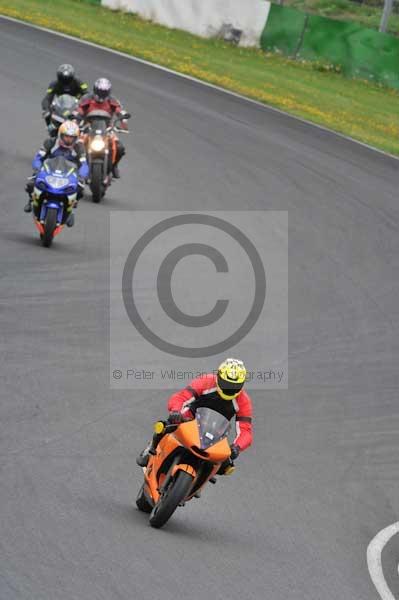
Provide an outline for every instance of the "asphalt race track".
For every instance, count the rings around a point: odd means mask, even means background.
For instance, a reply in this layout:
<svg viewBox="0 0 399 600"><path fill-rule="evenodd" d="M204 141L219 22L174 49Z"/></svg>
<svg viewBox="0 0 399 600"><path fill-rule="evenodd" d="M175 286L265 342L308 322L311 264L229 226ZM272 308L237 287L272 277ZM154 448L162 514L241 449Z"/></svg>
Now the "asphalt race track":
<svg viewBox="0 0 399 600"><path fill-rule="evenodd" d="M379 530L399 520L399 406L398 397L399 331L399 230L398 163L393 159L289 117L127 59L59 37L0 19L1 289L0 582L0 600L174 600L208 598L215 600L375 600L378 596L368 574L366 547ZM289 391L255 392L255 444L239 461L239 470L178 511L163 531L152 530L133 504L141 479L133 458L147 440L152 421L162 413L166 398L158 393L109 391L108 211L135 209L280 209L289 211ZM126 107L134 114L133 133L124 139L129 157L122 165L122 179L112 186L105 203L95 206L88 199L81 202L75 228L63 232L50 250L41 247L30 217L23 213L25 177L30 173L30 161L45 132L40 117L40 97L59 63L72 62L84 78L109 77ZM399 598L398 535L383 549L382 560L385 577L393 594Z"/></svg>

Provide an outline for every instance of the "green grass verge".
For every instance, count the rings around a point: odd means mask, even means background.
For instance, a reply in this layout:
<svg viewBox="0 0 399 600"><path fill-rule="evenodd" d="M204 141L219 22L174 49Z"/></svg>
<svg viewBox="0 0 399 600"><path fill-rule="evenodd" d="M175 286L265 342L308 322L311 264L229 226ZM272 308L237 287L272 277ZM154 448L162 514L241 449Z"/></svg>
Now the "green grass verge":
<svg viewBox="0 0 399 600"><path fill-rule="evenodd" d="M316 14L323 16L342 20L355 21L367 27L377 29L379 28L382 12L383 1L379 6L377 1L368 3L358 3L352 0L285 0L284 5L301 10L305 12ZM395 35L399 35L399 13L393 12L389 19L387 32Z"/></svg>
<svg viewBox="0 0 399 600"><path fill-rule="evenodd" d="M134 55L245 95L348 135L384 150L399 155L399 93L367 82L349 80L314 63L299 63L280 56L267 54L259 50L237 48L217 40L205 40L178 30L171 30L142 20L134 15L110 11L83 0L13 0L12 5L6 0L0 0L0 13L28 21Z"/></svg>

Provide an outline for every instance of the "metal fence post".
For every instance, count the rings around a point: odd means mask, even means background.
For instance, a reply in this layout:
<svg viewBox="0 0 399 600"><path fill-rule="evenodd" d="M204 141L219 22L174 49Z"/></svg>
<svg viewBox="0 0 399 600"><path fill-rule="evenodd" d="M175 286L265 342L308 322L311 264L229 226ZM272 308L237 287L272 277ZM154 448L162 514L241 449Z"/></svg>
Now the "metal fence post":
<svg viewBox="0 0 399 600"><path fill-rule="evenodd" d="M382 32L386 32L388 24L388 21L392 11L393 7L393 0L384 0L384 6L380 24L379 31Z"/></svg>

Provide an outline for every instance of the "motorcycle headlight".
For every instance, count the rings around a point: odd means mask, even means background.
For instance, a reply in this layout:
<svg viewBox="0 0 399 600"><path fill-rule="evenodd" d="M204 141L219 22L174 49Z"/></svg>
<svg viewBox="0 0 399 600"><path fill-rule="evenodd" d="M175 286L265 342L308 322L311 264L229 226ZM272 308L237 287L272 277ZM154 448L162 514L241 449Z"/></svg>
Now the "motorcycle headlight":
<svg viewBox="0 0 399 600"><path fill-rule="evenodd" d="M60 189L64 187L69 184L69 179L60 177L52 176L50 175L45 178L47 184L56 189Z"/></svg>
<svg viewBox="0 0 399 600"><path fill-rule="evenodd" d="M90 145L90 149L95 152L98 152L104 149L105 147L105 143L101 136L97 136L91 141Z"/></svg>

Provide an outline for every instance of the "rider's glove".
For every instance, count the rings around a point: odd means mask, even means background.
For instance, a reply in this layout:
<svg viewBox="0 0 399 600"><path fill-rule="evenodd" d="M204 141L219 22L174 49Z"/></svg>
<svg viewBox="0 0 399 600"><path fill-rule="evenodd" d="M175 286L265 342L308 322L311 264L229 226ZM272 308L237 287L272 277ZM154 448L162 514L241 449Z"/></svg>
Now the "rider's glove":
<svg viewBox="0 0 399 600"><path fill-rule="evenodd" d="M128 112L124 110L122 111L120 111L118 115L119 124L118 126L125 131L128 131L128 123L127 118L131 117L130 116Z"/></svg>
<svg viewBox="0 0 399 600"><path fill-rule="evenodd" d="M235 444L232 444L230 447L231 451L231 455L230 456L231 460L234 460L239 456L240 450L239 446Z"/></svg>
<svg viewBox="0 0 399 600"><path fill-rule="evenodd" d="M168 418L168 422L171 424L181 424L184 419L182 415L179 411L172 411L171 413L170 411Z"/></svg>

